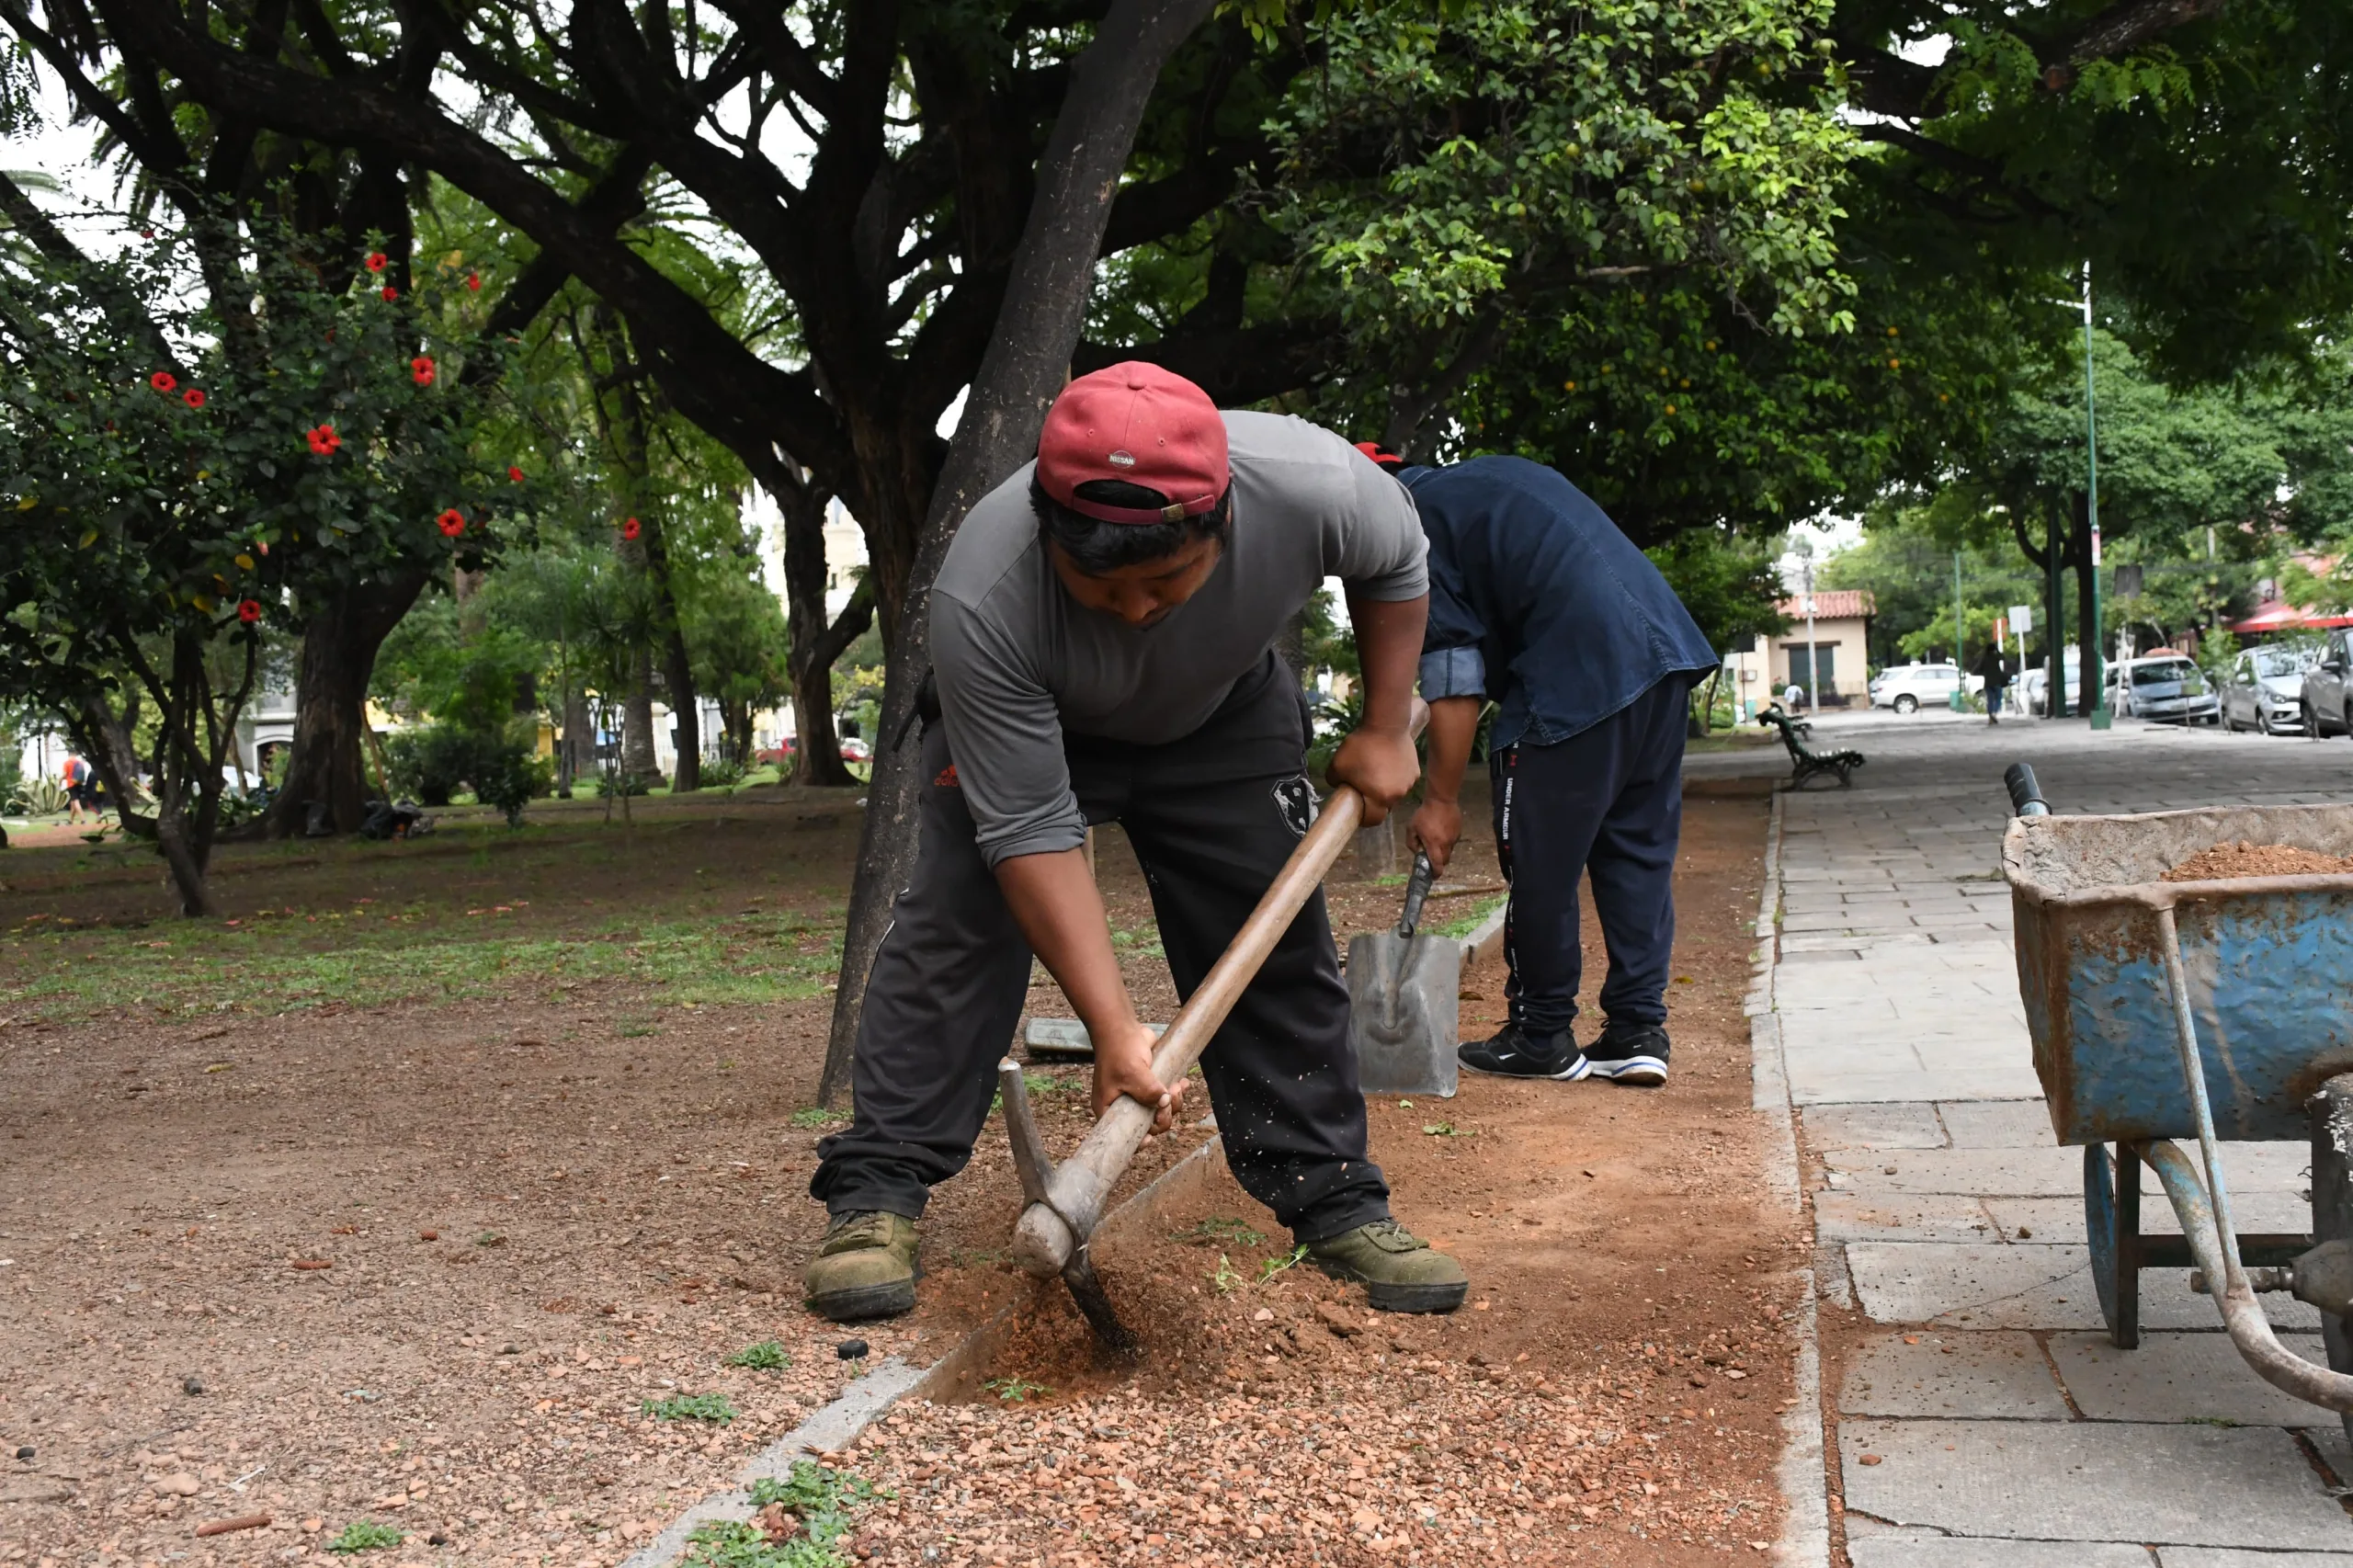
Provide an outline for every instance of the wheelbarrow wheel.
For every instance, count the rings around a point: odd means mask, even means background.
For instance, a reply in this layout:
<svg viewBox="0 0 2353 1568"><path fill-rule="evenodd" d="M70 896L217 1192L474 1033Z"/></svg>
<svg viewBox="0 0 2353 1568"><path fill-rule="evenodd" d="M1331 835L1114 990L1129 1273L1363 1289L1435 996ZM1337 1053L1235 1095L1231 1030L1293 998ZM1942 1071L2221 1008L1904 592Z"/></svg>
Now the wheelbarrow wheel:
<svg viewBox="0 0 2353 1568"><path fill-rule="evenodd" d="M2085 1214L2092 1275L2101 1315L2113 1342L2123 1344L2120 1335L2120 1298L2118 1269L2120 1255L2118 1212L2115 1198L2114 1171L2106 1144L2089 1143L2084 1148Z"/></svg>
<svg viewBox="0 0 2353 1568"><path fill-rule="evenodd" d="M2328 1078L2308 1103L2311 1124L2313 1235L2316 1242L2353 1238L2353 1161L2347 1151L2353 1150L2353 1074ZM2324 1311L2320 1315L2328 1366L2338 1372L2353 1372L2353 1340L2346 1319ZM2353 1441L2353 1413L2341 1416L2349 1441Z"/></svg>

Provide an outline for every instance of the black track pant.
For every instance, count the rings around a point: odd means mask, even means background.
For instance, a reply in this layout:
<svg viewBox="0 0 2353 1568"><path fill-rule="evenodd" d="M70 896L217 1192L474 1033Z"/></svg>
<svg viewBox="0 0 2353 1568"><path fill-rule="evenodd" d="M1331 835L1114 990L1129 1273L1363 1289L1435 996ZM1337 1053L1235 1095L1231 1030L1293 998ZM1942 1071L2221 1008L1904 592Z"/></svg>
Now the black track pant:
<svg viewBox="0 0 2353 1568"><path fill-rule="evenodd" d="M1679 835L1688 678L1681 674L1667 676L1617 713L1562 743L1508 747L1490 758L1495 821L1500 864L1511 890L1505 936L1510 1016L1530 1035L1551 1035L1570 1028L1581 979L1577 891L1580 873L1589 877L1610 966L1598 1000L1607 1017L1627 1023L1663 1024L1674 929L1672 873Z"/></svg>
<svg viewBox="0 0 2353 1568"><path fill-rule="evenodd" d="M917 863L872 967L856 1048L853 1126L824 1141L811 1190L834 1214L876 1209L918 1218L930 1187L962 1169L991 1108L995 1064L1006 1051L1026 998L1032 956L980 851L940 726L924 738L925 794ZM1189 997L1297 845L1310 819L1313 796L1303 772L1306 721L1294 677L1271 656L1198 732L1154 747L1070 735L1065 747L1074 792L1089 823L1120 822L1141 860L1177 992ZM1386 1184L1366 1155L1366 1118L1348 1037L1348 1002L1320 891L1301 912L1204 1052L1202 1066L1230 1164L1242 1186L1304 1241L1323 1240L1388 1214Z"/></svg>

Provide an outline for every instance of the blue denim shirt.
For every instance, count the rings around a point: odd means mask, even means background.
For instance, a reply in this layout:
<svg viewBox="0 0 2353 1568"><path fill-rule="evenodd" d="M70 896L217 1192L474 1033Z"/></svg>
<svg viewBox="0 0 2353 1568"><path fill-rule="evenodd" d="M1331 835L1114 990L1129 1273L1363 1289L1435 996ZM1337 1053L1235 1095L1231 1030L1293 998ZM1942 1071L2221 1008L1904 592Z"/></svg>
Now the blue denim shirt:
<svg viewBox="0 0 2353 1568"><path fill-rule="evenodd" d="M1652 562L1591 500L1553 470L1519 458L1495 455L1441 468L1406 467L1398 473L1416 503L1429 547L1430 601L1419 680L1425 699L1485 695L1501 704L1490 739L1493 748L1563 742L1617 712L1661 680L1677 675L1695 679L1719 662L1695 621Z"/></svg>

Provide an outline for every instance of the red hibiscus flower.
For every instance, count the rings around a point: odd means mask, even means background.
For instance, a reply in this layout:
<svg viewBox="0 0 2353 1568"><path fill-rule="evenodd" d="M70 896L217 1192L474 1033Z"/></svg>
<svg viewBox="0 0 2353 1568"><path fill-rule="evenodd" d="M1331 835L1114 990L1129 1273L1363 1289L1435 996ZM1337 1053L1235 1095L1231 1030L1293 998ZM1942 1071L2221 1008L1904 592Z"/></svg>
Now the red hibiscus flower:
<svg viewBox="0 0 2353 1568"><path fill-rule="evenodd" d="M167 371L160 370L152 374L149 379L149 385L157 392L167 393L176 390L178 384L175 376Z"/></svg>
<svg viewBox="0 0 2353 1568"><path fill-rule="evenodd" d="M464 531L465 523L460 512L455 508L449 508L439 515L438 525L441 532L447 537L455 539Z"/></svg>
<svg viewBox="0 0 2353 1568"><path fill-rule="evenodd" d="M507 473L511 482L520 483L525 482L525 473L518 466L510 465L507 470Z"/></svg>
<svg viewBox="0 0 2353 1568"><path fill-rule="evenodd" d="M373 252L367 257L365 265L369 272L381 272L388 263L388 256L383 252Z"/></svg>
<svg viewBox="0 0 2353 1568"><path fill-rule="evenodd" d="M182 393L182 400L186 405L191 409L202 409L207 400L207 395L201 389L190 388Z"/></svg>
<svg viewBox="0 0 2353 1568"><path fill-rule="evenodd" d="M482 281L478 273L470 273L467 279L467 287L472 291L480 291L482 285Z"/></svg>
<svg viewBox="0 0 2353 1568"><path fill-rule="evenodd" d="M396 301L398 297L398 291L396 288L387 285L381 290L381 297L387 302Z"/></svg>
<svg viewBox="0 0 2353 1568"><path fill-rule="evenodd" d="M313 453L318 455L331 455L339 448L340 438L332 424L324 423L305 432L305 437Z"/></svg>
<svg viewBox="0 0 2353 1568"><path fill-rule="evenodd" d="M430 386L436 379L436 362L428 356L419 356L412 358L411 365L414 380L418 386Z"/></svg>
<svg viewBox="0 0 2353 1568"><path fill-rule="evenodd" d="M257 622L261 616L262 608L257 600L247 598L241 601L236 611L240 621L248 624Z"/></svg>
<svg viewBox="0 0 2353 1568"><path fill-rule="evenodd" d="M628 517L621 527L621 536L626 540L634 541L640 537L642 529L640 519L634 517Z"/></svg>

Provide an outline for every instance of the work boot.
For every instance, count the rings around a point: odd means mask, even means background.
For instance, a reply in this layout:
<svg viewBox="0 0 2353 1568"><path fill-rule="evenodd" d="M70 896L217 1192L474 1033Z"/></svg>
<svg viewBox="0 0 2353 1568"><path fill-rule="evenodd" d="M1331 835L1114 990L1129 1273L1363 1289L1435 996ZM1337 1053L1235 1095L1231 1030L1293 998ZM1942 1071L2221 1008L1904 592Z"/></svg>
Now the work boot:
<svg viewBox="0 0 2353 1568"><path fill-rule="evenodd" d="M1365 1284L1370 1305L1378 1311L1415 1313L1449 1312L1460 1306L1467 1294L1468 1278L1459 1262L1412 1235L1392 1219L1383 1218L1323 1241L1308 1244L1308 1256L1329 1276Z"/></svg>
<svg viewBox="0 0 2353 1568"><path fill-rule="evenodd" d="M1622 1022L1613 1019L1607 1024L1601 1035L1585 1053L1593 1075L1630 1086L1661 1087L1667 1080L1670 1042L1666 1032L1661 1025Z"/></svg>
<svg viewBox="0 0 2353 1568"><path fill-rule="evenodd" d="M819 1250L804 1272L804 1304L821 1316L839 1323L899 1315L915 1305L919 1237L914 1221L888 1211L860 1210L845 1213L833 1221Z"/></svg>
<svg viewBox="0 0 2353 1568"><path fill-rule="evenodd" d="M1489 1040L1461 1044L1457 1051L1460 1066L1482 1074L1517 1077L1572 1081L1585 1077L1590 1070L1586 1057L1578 1051L1572 1033L1566 1029L1549 1037L1530 1037L1517 1021L1507 1023Z"/></svg>

